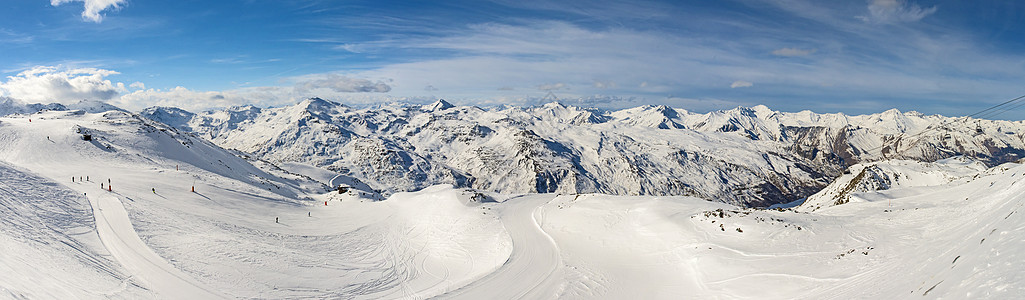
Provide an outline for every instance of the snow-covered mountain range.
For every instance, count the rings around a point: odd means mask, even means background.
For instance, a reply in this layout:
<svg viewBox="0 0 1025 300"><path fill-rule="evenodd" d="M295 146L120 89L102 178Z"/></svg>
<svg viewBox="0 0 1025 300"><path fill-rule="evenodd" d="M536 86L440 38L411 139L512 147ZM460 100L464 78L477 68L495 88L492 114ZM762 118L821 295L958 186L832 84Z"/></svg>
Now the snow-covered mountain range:
<svg viewBox="0 0 1025 300"><path fill-rule="evenodd" d="M151 107L141 112L143 116L195 134L225 148L236 149L274 163L298 162L343 173L383 194L416 190L439 183L505 193L598 193L622 195L687 195L744 206L766 206L804 198L822 189L851 165L885 159L932 161L962 155L991 166L1020 159L1025 152L1025 123L948 117L892 110L870 115L820 114L807 111L793 113L773 111L764 106L744 107L701 114L664 106L644 106L615 111L575 107L552 103L534 107L494 107L455 106L443 100L427 105L395 104L359 109L314 97L286 107L268 108L244 106L199 113L168 107Z"/></svg>

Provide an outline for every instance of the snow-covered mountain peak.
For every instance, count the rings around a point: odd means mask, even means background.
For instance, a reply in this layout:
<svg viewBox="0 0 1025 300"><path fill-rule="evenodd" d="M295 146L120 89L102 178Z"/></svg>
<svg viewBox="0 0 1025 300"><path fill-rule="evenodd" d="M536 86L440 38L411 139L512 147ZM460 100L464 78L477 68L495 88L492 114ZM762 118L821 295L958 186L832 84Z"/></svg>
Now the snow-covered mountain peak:
<svg viewBox="0 0 1025 300"><path fill-rule="evenodd" d="M231 106L223 110L224 111L239 112L250 112L254 111L258 112L261 108L251 105L237 105L233 106ZM212 112L217 112L215 111L209 111Z"/></svg>
<svg viewBox="0 0 1025 300"><path fill-rule="evenodd" d="M153 106L145 109L140 112L140 114L152 120L160 122L170 126L188 131L191 131L191 127L189 123L195 116L195 114L176 107Z"/></svg>
<svg viewBox="0 0 1025 300"><path fill-rule="evenodd" d="M4 116L14 114L26 114L33 113L44 110L55 110L59 111L68 109L65 106L59 103L43 104L28 104L16 99L0 96L0 116Z"/></svg>
<svg viewBox="0 0 1025 300"><path fill-rule="evenodd" d="M929 121L922 118L917 112L909 114L901 112L894 108L878 114L872 115L859 125L867 127L874 127L883 128L898 133L913 133L925 128Z"/></svg>
<svg viewBox="0 0 1025 300"><path fill-rule="evenodd" d="M567 106L557 101L551 101L540 106L547 109L563 109L567 108Z"/></svg>
<svg viewBox="0 0 1025 300"><path fill-rule="evenodd" d="M662 129L684 129L688 127L683 124L681 117L687 114L687 111L680 112L673 108L663 105L654 106L650 105L646 105L637 107L611 112L611 116L627 124Z"/></svg>
<svg viewBox="0 0 1025 300"><path fill-rule="evenodd" d="M665 117L669 119L679 119L680 115L677 110L671 107L664 105L660 105L652 107L652 110L659 113Z"/></svg>
<svg viewBox="0 0 1025 300"><path fill-rule="evenodd" d="M422 110L430 112L435 112L444 110L456 107L455 106L443 99L440 99L430 104L422 106Z"/></svg>
<svg viewBox="0 0 1025 300"><path fill-rule="evenodd" d="M892 116L901 115L902 113L899 109L895 108L891 108L889 109L884 111L879 115L886 116Z"/></svg>
<svg viewBox="0 0 1025 300"><path fill-rule="evenodd" d="M740 116L752 118L757 118L759 117L754 107L739 106L732 109L726 110L722 110L711 112L714 114L729 116Z"/></svg>
<svg viewBox="0 0 1025 300"><path fill-rule="evenodd" d="M755 113L756 117L763 119L766 119L775 114L777 113L766 106L760 104L755 106L751 107L752 111Z"/></svg>
<svg viewBox="0 0 1025 300"><path fill-rule="evenodd" d="M71 110L81 110L90 113L97 113L109 111L122 111L127 112L127 111L116 106L107 103L102 101L85 99L72 104L67 105L67 108Z"/></svg>
<svg viewBox="0 0 1025 300"><path fill-rule="evenodd" d="M558 102L550 102L538 107L533 107L526 110L521 110L518 108L509 111L521 111L526 114L530 115L543 121L550 122L554 124L572 124L576 125L583 124L595 124L607 121L609 118L603 115L599 110L584 108L573 106L568 106Z"/></svg>
<svg viewBox="0 0 1025 300"><path fill-rule="evenodd" d="M328 110L335 109L339 107L344 107L344 105L342 104L330 101L317 97L313 97L300 101L296 106L312 112L322 112Z"/></svg>

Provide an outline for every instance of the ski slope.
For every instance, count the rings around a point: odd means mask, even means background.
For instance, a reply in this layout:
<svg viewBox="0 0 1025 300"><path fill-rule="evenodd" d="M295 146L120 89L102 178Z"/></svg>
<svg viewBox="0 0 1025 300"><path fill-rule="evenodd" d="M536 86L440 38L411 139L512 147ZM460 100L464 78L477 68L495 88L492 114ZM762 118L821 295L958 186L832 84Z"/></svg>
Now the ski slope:
<svg viewBox="0 0 1025 300"><path fill-rule="evenodd" d="M0 220L0 251L5 254L0 257L0 298L33 299L120 298L150 298L156 295L135 283L132 275L107 252L96 233L92 209L84 195L45 178L8 164L0 162Z"/></svg>
<svg viewBox="0 0 1025 300"><path fill-rule="evenodd" d="M506 195L437 185L415 192L396 193L381 201L351 193L341 194L325 189L323 181L337 180L339 175L301 165L273 168L169 128L122 113L48 112L0 117L0 251L0 298L108 298L215 299L219 298L484 299L710 299L1011 298L1024 294L1025 241L1017 233L1025 229L1025 166L1013 162L988 169L964 159L933 163L879 162L871 169L879 180L847 187L857 175L843 176L823 191L853 199L837 205L823 197L791 210L754 210L690 197L614 196L595 194L544 194ZM93 134L93 141L82 141L81 127Z"/></svg>
<svg viewBox="0 0 1025 300"><path fill-rule="evenodd" d="M508 204L502 211L503 224L508 232L514 247L509 259L497 270L485 277L459 290L444 295L445 298L460 299L482 299L486 298L505 299L536 299L558 297L559 279L562 264L558 247L555 242L540 226L538 217L544 218L543 205L553 199L552 195L543 194L541 195L522 196L507 200Z"/></svg>
<svg viewBox="0 0 1025 300"><path fill-rule="evenodd" d="M129 219L128 214L122 205L120 200L112 196L105 195L101 196L93 196L89 198L96 220L96 230L105 248L110 252L114 259L122 265L145 286L150 288L162 296L179 299L215 299L224 297L212 291L172 266L143 243L134 230Z"/></svg>
<svg viewBox="0 0 1025 300"><path fill-rule="evenodd" d="M280 171L270 174L225 151L164 128L152 128L127 116L66 112L47 112L30 116L0 117L0 160L38 176L79 197L79 210L91 211L86 195L97 207L96 222L87 224L101 254L89 255L89 259L106 259L124 274L118 280L141 291L116 292L113 297L139 298L136 294L154 293L161 298L178 298L202 294L238 298L336 297L373 299L382 298L425 297L451 291L499 268L512 248L496 214L481 214L482 208L495 205L469 202L463 191L442 187L417 193L398 193L383 203L349 195L326 194L306 177ZM35 283L14 295L46 294ZM90 128L94 141L83 141L76 128ZM26 196L15 194L4 199L19 204ZM51 270L46 276L77 277ZM32 182L25 183L45 190L52 187ZM52 251L72 256L70 249ZM88 291L71 293L88 298ZM110 179L112 190L101 188ZM16 263L6 259L0 265L8 266ZM13 271L21 276L32 271ZM51 199L46 193L38 198Z"/></svg>

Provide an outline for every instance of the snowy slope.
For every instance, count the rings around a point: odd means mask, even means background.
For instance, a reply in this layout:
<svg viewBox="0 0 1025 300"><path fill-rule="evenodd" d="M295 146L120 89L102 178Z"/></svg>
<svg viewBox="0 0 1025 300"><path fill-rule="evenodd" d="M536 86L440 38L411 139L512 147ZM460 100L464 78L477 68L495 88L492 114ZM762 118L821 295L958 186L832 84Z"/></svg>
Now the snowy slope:
<svg viewBox="0 0 1025 300"><path fill-rule="evenodd" d="M1025 277L1019 266L1025 244L1015 233L1025 228L1025 216L1017 212L1025 203L1025 166L1010 162L990 169L963 157L934 163L883 161L861 166L879 176L849 193L862 199L811 211L747 209L690 196L614 196L599 194L496 194L439 184L412 193L395 193L382 202L347 194L326 193L313 182L331 176L303 165L284 167L292 172L275 171L270 163L248 160L200 140L122 112L50 111L31 115L0 117L0 207L5 211L0 246L11 255L0 256L0 289L6 297L59 298L386 298L504 299L521 297L545 299L643 298L648 299L712 298L807 299L840 298L1013 298L1025 293L1020 283ZM574 113L550 106L553 117L574 119ZM725 148L748 144L743 136L725 139ZM105 178L112 178L113 191L99 189ZM83 141L79 129L93 133L95 141Z"/></svg>
<svg viewBox="0 0 1025 300"><path fill-rule="evenodd" d="M233 153L159 124L119 111L88 113L80 110L47 112L0 117L0 168L5 189L0 198L7 222L17 226L5 226L3 247L18 254L0 258L0 287L11 297L94 298L246 298L333 297L394 298L417 295L435 295L459 287L494 270L508 257L510 246L499 219L485 210L489 205L477 193L441 187L415 194L394 194L386 204L353 194L324 194L323 185L313 182L313 176L301 176L268 167L266 172ZM92 134L92 141L83 141L83 132ZM44 250L42 256L31 251L36 248ZM107 191L108 177L113 189Z"/></svg>
<svg viewBox="0 0 1025 300"><path fill-rule="evenodd" d="M131 273L112 259L110 253L103 246L96 231L96 223L93 217L93 210L85 196L51 180L4 163L0 163L0 210L3 216L0 220L0 248L4 254L0 262L0 298L30 299L121 298L129 299L153 297L152 293L133 282Z"/></svg>
<svg viewBox="0 0 1025 300"><path fill-rule="evenodd" d="M989 174L926 187L898 184L865 200L811 212L741 210L733 207L674 197L614 197L598 195L562 196L543 206L539 222L561 251L563 287L549 298L640 298L811 299L840 298L891 299L908 297L994 299L1014 298L1025 292L1019 283L1025 274L1018 266L1025 257L1020 252L1025 242L1013 233L1025 228L1025 219L1018 211L1025 202L1025 167L1015 164L994 168ZM908 162L893 162L896 167Z"/></svg>
<svg viewBox="0 0 1025 300"><path fill-rule="evenodd" d="M987 169L984 164L962 157L954 157L933 162L921 162L902 160L896 160L859 164L850 167L847 172L821 191L807 198L797 209L801 211L812 211L827 207L845 204L852 201L866 201L865 198L877 195L876 191L887 190L898 187L917 187L940 186L948 184L959 179L978 175Z"/></svg>

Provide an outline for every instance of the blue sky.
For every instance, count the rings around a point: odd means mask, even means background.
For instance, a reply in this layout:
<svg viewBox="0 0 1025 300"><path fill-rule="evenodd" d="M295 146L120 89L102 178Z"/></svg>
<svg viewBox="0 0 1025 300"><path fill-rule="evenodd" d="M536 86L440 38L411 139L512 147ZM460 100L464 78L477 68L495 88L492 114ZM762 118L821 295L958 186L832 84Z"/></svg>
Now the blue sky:
<svg viewBox="0 0 1025 300"><path fill-rule="evenodd" d="M673 1L545 1L523 0L465 1L290 1L10 0L0 12L0 93L26 102L71 102L88 97L135 110L154 105L169 105L195 110L245 104L279 107L313 95L358 106L393 101L425 102L441 97L461 105L535 104L550 91L569 104L613 109L646 104L664 104L699 112L760 104L784 111L871 113L893 108L949 115L966 115L1025 93L1025 5L1014 1L833 1L771 0ZM1025 113L1009 112L1001 118L1022 119Z"/></svg>

